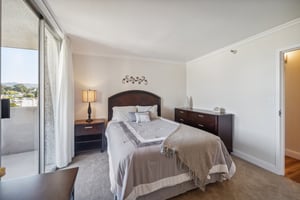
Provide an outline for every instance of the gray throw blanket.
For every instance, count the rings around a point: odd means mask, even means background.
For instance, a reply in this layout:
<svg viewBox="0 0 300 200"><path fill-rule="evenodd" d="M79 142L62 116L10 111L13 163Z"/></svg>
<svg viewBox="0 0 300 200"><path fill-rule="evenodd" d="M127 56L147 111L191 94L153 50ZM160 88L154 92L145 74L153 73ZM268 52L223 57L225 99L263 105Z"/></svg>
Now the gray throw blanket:
<svg viewBox="0 0 300 200"><path fill-rule="evenodd" d="M174 132L166 138L162 144L161 151L164 155L168 156L176 156L178 166L181 168L184 168L188 170L191 177L194 181L196 186L197 186L204 191L207 178L209 174L209 170L217 163L229 164L228 170L232 162L230 156L219 137L204 131L188 126L184 126L184 130L179 132L178 130ZM230 160L229 162L228 157Z"/></svg>

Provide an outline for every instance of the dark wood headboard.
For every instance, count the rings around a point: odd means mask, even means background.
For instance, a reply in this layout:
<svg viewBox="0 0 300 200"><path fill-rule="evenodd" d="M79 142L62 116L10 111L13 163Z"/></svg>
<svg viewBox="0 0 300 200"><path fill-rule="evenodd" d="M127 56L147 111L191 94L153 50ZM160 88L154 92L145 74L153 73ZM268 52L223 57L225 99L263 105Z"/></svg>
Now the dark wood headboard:
<svg viewBox="0 0 300 200"><path fill-rule="evenodd" d="M112 108L115 106L134 106L139 105L143 106L158 105L158 115L161 116L161 98L158 96L152 93L146 91L138 90L128 90L130 91L126 91L118 93L108 98L108 120L111 120L112 116Z"/></svg>

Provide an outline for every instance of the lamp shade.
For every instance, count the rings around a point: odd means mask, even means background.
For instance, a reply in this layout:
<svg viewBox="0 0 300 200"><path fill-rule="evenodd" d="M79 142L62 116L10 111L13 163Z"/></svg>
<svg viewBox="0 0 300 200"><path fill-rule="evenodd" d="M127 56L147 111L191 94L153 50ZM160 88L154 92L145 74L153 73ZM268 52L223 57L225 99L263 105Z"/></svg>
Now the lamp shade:
<svg viewBox="0 0 300 200"><path fill-rule="evenodd" d="M82 102L95 102L96 100L96 90L83 90L82 93Z"/></svg>

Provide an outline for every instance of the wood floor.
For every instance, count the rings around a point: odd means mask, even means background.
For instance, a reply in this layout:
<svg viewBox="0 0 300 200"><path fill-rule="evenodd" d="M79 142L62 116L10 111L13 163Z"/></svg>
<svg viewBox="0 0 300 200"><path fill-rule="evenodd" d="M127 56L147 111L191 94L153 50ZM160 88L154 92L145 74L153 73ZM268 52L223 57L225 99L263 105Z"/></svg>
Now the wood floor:
<svg viewBox="0 0 300 200"><path fill-rule="evenodd" d="M300 183L300 160L299 160L286 156L285 159L285 176L299 183Z"/></svg>

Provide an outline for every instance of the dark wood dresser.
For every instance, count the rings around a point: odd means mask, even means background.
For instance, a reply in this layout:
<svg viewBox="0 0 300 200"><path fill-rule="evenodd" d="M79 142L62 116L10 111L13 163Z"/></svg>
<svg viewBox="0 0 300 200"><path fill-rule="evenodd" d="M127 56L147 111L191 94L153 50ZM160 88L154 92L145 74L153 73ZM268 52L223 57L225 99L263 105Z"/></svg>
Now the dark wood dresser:
<svg viewBox="0 0 300 200"><path fill-rule="evenodd" d="M233 121L233 114L221 114L211 111L202 110L198 109L180 108L175 108L175 121L189 125L206 131L214 134L220 137L224 143L229 152L232 152L232 143Z"/></svg>
<svg viewBox="0 0 300 200"><path fill-rule="evenodd" d="M102 150L100 151L103 152L105 148L105 135L104 137L105 131L105 120L103 119L95 119L91 122L87 122L84 120L76 120L75 123L75 154L76 156L79 152L97 148Z"/></svg>

